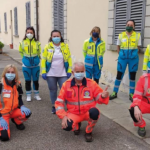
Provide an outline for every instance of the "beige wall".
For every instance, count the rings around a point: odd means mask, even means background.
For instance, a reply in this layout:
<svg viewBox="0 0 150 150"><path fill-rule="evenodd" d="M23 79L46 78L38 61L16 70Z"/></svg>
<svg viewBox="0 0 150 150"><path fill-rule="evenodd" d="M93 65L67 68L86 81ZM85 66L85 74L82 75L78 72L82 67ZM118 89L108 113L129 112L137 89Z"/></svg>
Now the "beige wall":
<svg viewBox="0 0 150 150"><path fill-rule="evenodd" d="M102 34L102 38L106 41L107 41L107 30L108 4L108 0L67 0L67 36L68 44L69 44L72 55L77 59L75 60L83 60L83 58L82 49L84 40L88 39L90 36L89 34L93 27L95 26L99 26L101 29Z"/></svg>

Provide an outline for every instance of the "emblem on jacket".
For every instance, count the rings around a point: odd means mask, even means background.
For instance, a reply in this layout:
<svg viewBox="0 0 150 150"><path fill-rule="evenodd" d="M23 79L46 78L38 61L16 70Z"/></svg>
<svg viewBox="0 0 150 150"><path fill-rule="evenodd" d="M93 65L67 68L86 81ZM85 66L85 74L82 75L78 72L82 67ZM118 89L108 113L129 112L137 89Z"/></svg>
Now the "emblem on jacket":
<svg viewBox="0 0 150 150"><path fill-rule="evenodd" d="M84 98L90 98L90 91L85 91L84 94Z"/></svg>
<svg viewBox="0 0 150 150"><path fill-rule="evenodd" d="M48 52L52 53L53 51L53 49L48 49Z"/></svg>
<svg viewBox="0 0 150 150"><path fill-rule="evenodd" d="M88 46L88 49L91 49L91 46Z"/></svg>

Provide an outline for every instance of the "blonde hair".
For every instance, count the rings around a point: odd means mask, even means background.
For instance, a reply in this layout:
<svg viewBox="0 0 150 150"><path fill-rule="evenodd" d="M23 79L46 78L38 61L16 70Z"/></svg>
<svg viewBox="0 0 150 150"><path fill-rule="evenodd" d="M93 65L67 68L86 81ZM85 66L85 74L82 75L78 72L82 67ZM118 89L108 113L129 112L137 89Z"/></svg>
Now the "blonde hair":
<svg viewBox="0 0 150 150"><path fill-rule="evenodd" d="M90 35L91 37L92 35L92 33L95 32L99 33L99 37L101 41L101 29L98 27L96 26L91 30Z"/></svg>
<svg viewBox="0 0 150 150"><path fill-rule="evenodd" d="M83 67L84 67L84 63L82 62L74 62L73 65L72 70L74 71L76 66Z"/></svg>
<svg viewBox="0 0 150 150"><path fill-rule="evenodd" d="M16 75L15 79L17 87L19 86L19 77L17 67L16 69L15 65L12 65L10 64L6 66L3 71L2 76L2 81L5 77L5 75L9 69L13 68L14 70L15 75Z"/></svg>

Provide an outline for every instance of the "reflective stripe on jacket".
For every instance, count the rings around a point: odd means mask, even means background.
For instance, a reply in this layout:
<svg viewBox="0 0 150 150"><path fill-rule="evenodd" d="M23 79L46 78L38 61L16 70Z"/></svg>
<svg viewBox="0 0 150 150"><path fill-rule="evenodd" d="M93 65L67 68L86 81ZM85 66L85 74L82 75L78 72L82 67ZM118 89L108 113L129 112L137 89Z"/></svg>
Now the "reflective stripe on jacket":
<svg viewBox="0 0 150 150"><path fill-rule="evenodd" d="M3 105L1 100L0 103L0 112L2 115L5 114L9 113L15 109L18 108L19 104L18 98L19 96L17 89L17 86L15 85L12 87L6 84L6 82L4 78L3 81L3 89L2 94L4 106Z"/></svg>
<svg viewBox="0 0 150 150"><path fill-rule="evenodd" d="M92 41L90 39L86 39L88 40L85 40L83 47L83 54L85 58L85 66L91 68L92 68L94 64L94 60L96 51L96 47L94 42L90 42ZM99 69L101 69L101 66L104 65L100 62L102 62L101 59L104 55L105 51L105 41L101 39L101 43L97 46L97 58L96 58L98 61Z"/></svg>
<svg viewBox="0 0 150 150"><path fill-rule="evenodd" d="M47 73L50 69L53 57L54 51L55 51L54 47L53 42L50 42L50 43L46 45L42 53L42 60L41 62L42 74ZM60 45L62 54L63 54L64 61L64 65L67 73L71 73L72 69L72 62L71 55L68 44L62 43Z"/></svg>
<svg viewBox="0 0 150 150"><path fill-rule="evenodd" d="M136 106L140 106L141 102L144 101L148 103L150 103L150 74L146 74L142 76L141 76L138 82L137 81L137 85L134 93L133 100L133 102L131 106L132 107Z"/></svg>
<svg viewBox="0 0 150 150"><path fill-rule="evenodd" d="M123 33L119 34L119 39L121 43L120 46L120 50L119 54L120 58L136 58L138 55L138 42L140 37L140 33L138 33L134 31L133 31L130 37L127 37L129 36L125 33L127 32L121 32Z"/></svg>
<svg viewBox="0 0 150 150"><path fill-rule="evenodd" d="M148 67L149 69L150 67L150 45L148 45L144 55L143 66L143 70L146 71Z"/></svg>
<svg viewBox="0 0 150 150"><path fill-rule="evenodd" d="M63 85L60 91L60 93L55 103L56 113L58 116L58 117L62 119L65 115L69 112L73 114L83 114L87 112L90 108L95 107L97 103L102 104L102 103L107 104L108 104L109 100L109 97L108 97L104 99L100 96L103 91L96 82L90 79L86 78L85 77L82 81L82 85L78 86L76 85L75 80L74 78L66 81ZM64 107L66 101L67 108L67 112L65 111Z"/></svg>

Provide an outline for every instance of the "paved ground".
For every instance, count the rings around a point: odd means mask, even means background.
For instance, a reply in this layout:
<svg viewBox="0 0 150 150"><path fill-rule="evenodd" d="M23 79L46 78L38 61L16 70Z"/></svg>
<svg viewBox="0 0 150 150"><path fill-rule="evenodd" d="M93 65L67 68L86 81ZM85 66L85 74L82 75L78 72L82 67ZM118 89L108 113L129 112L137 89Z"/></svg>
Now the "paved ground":
<svg viewBox="0 0 150 150"><path fill-rule="evenodd" d="M94 136L94 140L92 143L88 143L84 142L84 130L86 126L86 122L82 122L81 133L79 136L74 136L72 132L66 132L61 129L61 120L58 119L56 115L51 115L51 105L49 97L49 93L47 85L45 81L40 78L40 94L42 98L42 101L37 101L33 100L31 103L25 101L25 96L23 97L25 105L31 109L33 113L31 117L28 121L24 123L27 128L23 131L18 131L10 121L11 136L11 140L8 142L0 142L0 149L7 150L22 150L26 149L31 150L60 150L58 149L65 150L79 150L83 149L88 150L133 150L149 150L150 146L145 141L149 142L150 133L150 129L147 130L148 134L147 138L143 140L133 135L136 131L136 128L133 127L132 121L129 116L128 109L130 103L128 99L128 95L124 93L120 93L119 98L112 102L110 102L108 106L103 105L99 106L100 109L103 115L102 115L93 132ZM21 82L24 88L24 80L21 69L21 65L16 61L21 60L19 55L17 51L8 49L4 51L16 60L15 61L5 55L0 55L0 75L4 67L8 64L15 64L18 68ZM149 127L149 119L147 119L148 125ZM133 132L131 134L129 131ZM148 116L144 116L148 118Z"/></svg>

